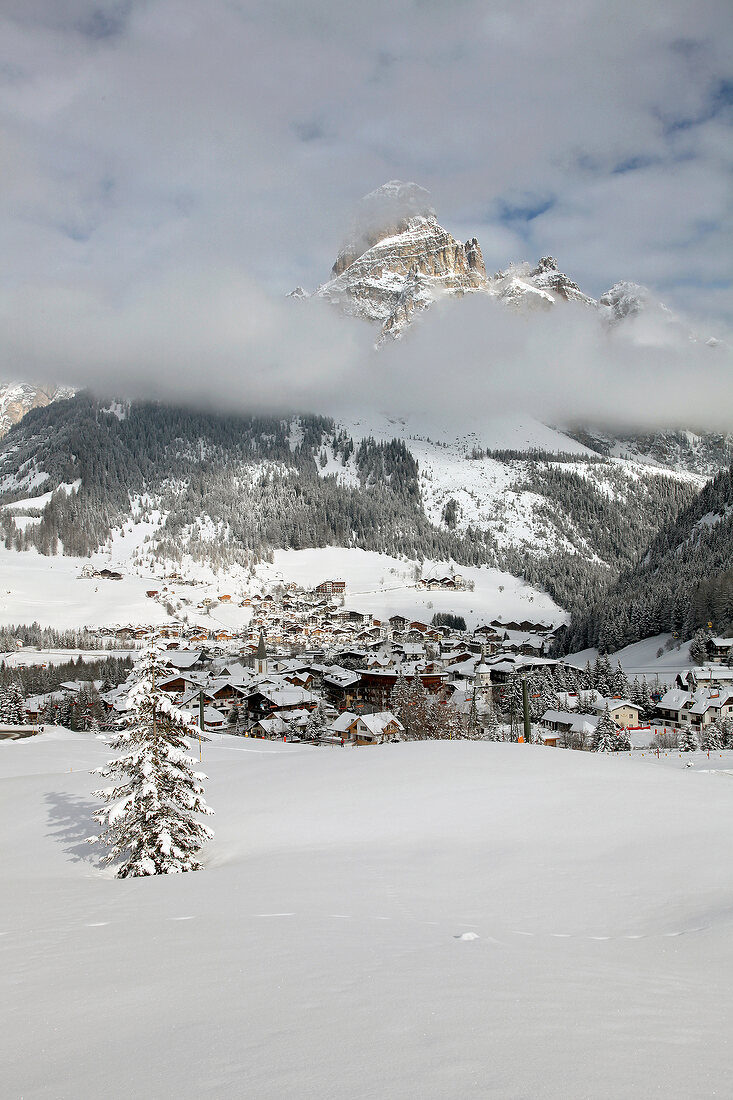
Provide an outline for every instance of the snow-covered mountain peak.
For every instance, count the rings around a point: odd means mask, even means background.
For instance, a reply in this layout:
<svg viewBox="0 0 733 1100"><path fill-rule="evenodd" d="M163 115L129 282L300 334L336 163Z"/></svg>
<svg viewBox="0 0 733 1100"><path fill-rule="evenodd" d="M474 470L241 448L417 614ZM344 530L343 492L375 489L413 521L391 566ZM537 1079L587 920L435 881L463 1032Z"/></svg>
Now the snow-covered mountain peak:
<svg viewBox="0 0 733 1100"><path fill-rule="evenodd" d="M349 238L342 247L332 269L332 277L338 277L370 248L386 239L437 224L436 214L430 203L429 192L415 183L391 180L366 195L360 200Z"/></svg>
<svg viewBox="0 0 733 1100"><path fill-rule="evenodd" d="M630 326L637 342L654 345L680 344L688 342L703 343L710 347L718 347L721 342L715 338L702 335L691 327L687 320L677 314L660 300L645 286L629 281L619 281L600 297L599 306L609 325L623 324Z"/></svg>
<svg viewBox="0 0 733 1100"><path fill-rule="evenodd" d="M648 307L651 297L648 288L633 282L625 281L619 281L600 297L599 303L609 314L609 319L617 321L638 314Z"/></svg>
<svg viewBox="0 0 733 1100"><path fill-rule="evenodd" d="M391 180L364 196L360 202L358 216L361 220L370 221L375 224L381 220L388 222L418 216L435 222L437 215L432 205L429 191L414 182L405 182L398 180Z"/></svg>
<svg viewBox="0 0 733 1100"><path fill-rule="evenodd" d="M381 324L381 339L386 335L399 336L408 323L413 312L428 307L438 296L486 289L486 273L480 246L475 237L463 244L439 225L427 191L416 184L390 181L362 199L358 213L356 227L351 239L341 250L332 268L331 278L315 292L352 315Z"/></svg>
<svg viewBox="0 0 733 1100"><path fill-rule="evenodd" d="M560 271L557 260L551 256L543 256L533 268L528 262L512 264L505 270L496 273L488 288L490 292L511 305L525 307L539 305L550 307L558 301L577 301L594 308L598 305L596 300L582 291L578 285L566 274Z"/></svg>

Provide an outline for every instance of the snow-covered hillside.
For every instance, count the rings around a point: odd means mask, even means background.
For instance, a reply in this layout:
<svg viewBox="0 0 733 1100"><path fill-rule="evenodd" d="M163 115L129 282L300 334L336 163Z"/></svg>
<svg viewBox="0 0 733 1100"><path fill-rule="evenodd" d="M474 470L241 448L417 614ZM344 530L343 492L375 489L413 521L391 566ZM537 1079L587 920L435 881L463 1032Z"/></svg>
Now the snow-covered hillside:
<svg viewBox="0 0 733 1100"><path fill-rule="evenodd" d="M384 618L397 614L429 623L436 612L447 612L464 616L469 629L497 618L502 620L525 619L557 626L566 621L567 615L548 595L511 575L488 567L458 567L453 563L402 560L356 548L327 547L304 550L275 551L273 565L264 563L256 568L256 576L266 585L279 582L292 582L310 588L329 578L346 580L345 603L350 608ZM464 591L431 591L415 587L416 577L438 576L458 568L463 578L474 587Z"/></svg>
<svg viewBox="0 0 733 1100"><path fill-rule="evenodd" d="M0 898L3 1094L35 1100L74 1096L358 1100L374 1097L427 1100L541 1097L545 1100L611 1100L660 1094L672 1100L726 1096L733 1073L729 1021L733 894L727 872L733 808L730 792L733 754L672 756L579 753L520 745L445 741L353 749L285 745L225 737L203 744L203 767L215 838L203 851L206 870L184 875L118 881L99 869L100 851L87 843L99 779L89 773L111 756L109 745L88 735L53 734L0 745Z"/></svg>
<svg viewBox="0 0 733 1100"><path fill-rule="evenodd" d="M570 434L544 424L529 415L478 417L468 412L460 434L444 423L376 415L356 417L340 422L340 427L355 441L372 438L386 443L394 438L403 440L419 466L419 483L426 515L436 526L444 522L446 506L455 501L455 527L460 531L472 526L491 531L501 550L515 549L535 557L558 551L583 554L601 561L561 507L548 508L547 497L527 487L529 465L537 455L552 462L552 456L577 459L572 464L558 463L557 468L571 469L586 479L589 489L609 497L636 493L641 485L652 484L659 479L670 479L694 488L701 488L706 478L679 467L672 468L638 455L612 456L602 463L599 454ZM359 483L353 459L344 466L328 451L328 462L321 471L324 476L334 474L348 484Z"/></svg>
<svg viewBox="0 0 733 1100"><path fill-rule="evenodd" d="M53 560L55 551L78 559L88 555L129 575L160 577L174 571L211 584L225 570L235 581L275 550L339 545L415 562L427 558L469 566L485 565L529 582L568 609L635 559L641 547L699 491L703 478L640 461L600 455L573 436L527 416L484 418L469 415L459 431L414 415L410 420L367 414L340 421L315 417L226 420L159 406L130 406L122 417L84 396L37 414L32 426L20 425L0 449L0 490L7 494L0 508L0 527L6 551L39 551Z"/></svg>

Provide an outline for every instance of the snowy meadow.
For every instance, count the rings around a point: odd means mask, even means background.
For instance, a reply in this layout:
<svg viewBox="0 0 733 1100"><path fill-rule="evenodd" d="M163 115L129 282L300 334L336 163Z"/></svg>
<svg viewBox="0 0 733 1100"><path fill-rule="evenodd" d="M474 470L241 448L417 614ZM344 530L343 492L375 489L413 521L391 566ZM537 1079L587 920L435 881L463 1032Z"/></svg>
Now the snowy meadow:
<svg viewBox="0 0 733 1100"><path fill-rule="evenodd" d="M0 743L1 825L0 943L5 1021L2 1031L3 1096L12 1097L355 1097L708 1097L728 1095L733 1065L730 1044L733 889L730 872L733 754L592 754L488 742L425 742L356 749L287 745L223 736L202 746L215 839L202 850L203 872L120 881L100 866L101 850L88 844L99 778L89 774L113 755L103 739L57 730L24 741Z"/></svg>

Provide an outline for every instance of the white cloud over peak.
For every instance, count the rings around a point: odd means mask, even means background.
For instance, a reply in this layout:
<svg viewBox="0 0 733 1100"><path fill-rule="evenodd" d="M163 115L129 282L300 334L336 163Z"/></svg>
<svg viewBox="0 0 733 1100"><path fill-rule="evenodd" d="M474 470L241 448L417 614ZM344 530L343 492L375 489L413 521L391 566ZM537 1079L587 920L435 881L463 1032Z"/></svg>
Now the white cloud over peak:
<svg viewBox="0 0 733 1100"><path fill-rule="evenodd" d="M1 376L33 371L74 381L92 372L144 388L173 379L193 393L202 377L237 378L251 395L284 370L295 396L317 390L328 371L339 381L369 357L369 331L326 315L314 305L296 315L276 299L296 283L312 287L326 277L359 197L389 178L413 179L430 190L441 222L460 236L478 235L489 269L549 252L589 292L597 295L621 277L648 284L674 306L705 316L708 329L724 335L731 328L733 116L733 18L728 0L708 0L693 7L677 0L535 3L528 0L343 3L335 0L6 0L0 13L0 241L5 261L0 279L0 315L6 336ZM449 332L457 311L439 310L424 328L438 342L438 320ZM426 369L439 379L441 366L428 355ZM300 348L299 370L285 360Z"/></svg>

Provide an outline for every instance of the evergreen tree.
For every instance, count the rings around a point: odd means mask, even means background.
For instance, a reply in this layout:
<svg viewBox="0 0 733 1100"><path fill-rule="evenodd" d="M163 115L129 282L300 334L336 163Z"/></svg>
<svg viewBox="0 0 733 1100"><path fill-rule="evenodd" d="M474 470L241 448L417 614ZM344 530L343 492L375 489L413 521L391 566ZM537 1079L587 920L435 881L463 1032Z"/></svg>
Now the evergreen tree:
<svg viewBox="0 0 733 1100"><path fill-rule="evenodd" d="M323 704L319 701L318 705L310 711L303 735L308 740L316 740L322 733L326 722Z"/></svg>
<svg viewBox="0 0 733 1100"><path fill-rule="evenodd" d="M486 739L490 741L497 741L501 739L501 732L495 711L492 706L483 718Z"/></svg>
<svg viewBox="0 0 733 1100"><path fill-rule="evenodd" d="M471 740L480 736L480 730L475 690L472 697L469 711L466 720L466 731L467 735Z"/></svg>
<svg viewBox="0 0 733 1100"><path fill-rule="evenodd" d="M708 655L707 646L710 635L708 631L701 628L694 633L689 649L690 660L699 665L703 665L707 661Z"/></svg>
<svg viewBox="0 0 733 1100"><path fill-rule="evenodd" d="M609 713L608 704L605 709L597 725L593 736L592 745L594 751L599 752L612 752L616 751L617 745L617 728Z"/></svg>
<svg viewBox="0 0 733 1100"><path fill-rule="evenodd" d="M616 746L616 751L632 751L632 744L628 730L623 727L617 729Z"/></svg>
<svg viewBox="0 0 733 1100"><path fill-rule="evenodd" d="M142 657L136 669L128 700L130 708L124 719L124 726L111 744L123 753L98 770L98 774L116 779L115 785L95 792L107 805L95 811L94 816L105 827L99 839L109 850L103 862L117 864L116 875L121 878L185 872L201 868L196 853L214 834L193 815L213 813L204 800L203 773L194 771L195 760L187 754L185 718L157 686L167 673L156 652L150 649Z"/></svg>
<svg viewBox="0 0 733 1100"><path fill-rule="evenodd" d="M639 708L641 714L643 706L643 698L640 684L637 676L636 676L630 686L628 694L629 699L633 704Z"/></svg>
<svg viewBox="0 0 733 1100"><path fill-rule="evenodd" d="M401 667L400 666L399 674L390 694L390 707L391 711L398 719L402 720L404 716L408 700L409 688L408 682Z"/></svg>
<svg viewBox="0 0 733 1100"><path fill-rule="evenodd" d="M678 732L678 749L682 752L690 752L697 751L698 747L698 743L697 738L693 730L689 726L685 726Z"/></svg>
<svg viewBox="0 0 733 1100"><path fill-rule="evenodd" d="M12 725L21 725L25 723L24 697L18 684L14 681L5 690L0 693L0 721Z"/></svg>
<svg viewBox="0 0 733 1100"><path fill-rule="evenodd" d="M625 673L621 665L620 661L617 661L616 669L613 671L611 679L611 693L615 696L623 698L627 697L629 693L629 683Z"/></svg>
<svg viewBox="0 0 733 1100"><path fill-rule="evenodd" d="M705 750L720 750L723 746L725 736L725 732L721 722L719 720L704 726L701 734L700 747Z"/></svg>

